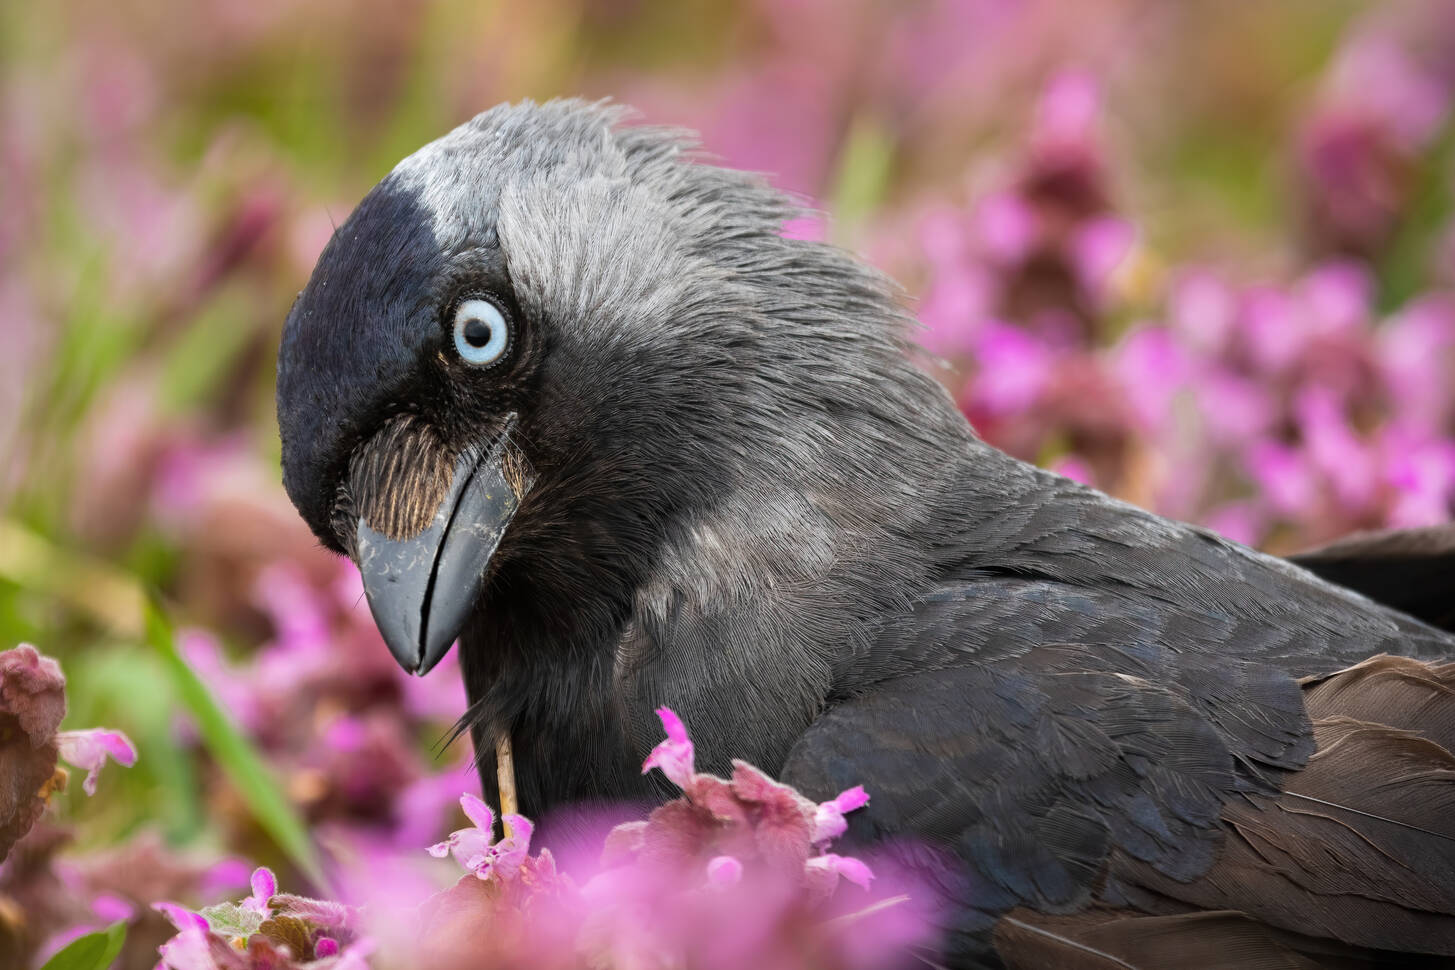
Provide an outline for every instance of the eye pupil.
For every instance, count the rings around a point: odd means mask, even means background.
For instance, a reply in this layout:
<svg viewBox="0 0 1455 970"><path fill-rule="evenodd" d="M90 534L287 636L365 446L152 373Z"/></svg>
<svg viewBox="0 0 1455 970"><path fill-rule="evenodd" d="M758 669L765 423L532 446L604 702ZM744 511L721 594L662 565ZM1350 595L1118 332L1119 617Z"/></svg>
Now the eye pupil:
<svg viewBox="0 0 1455 970"><path fill-rule="evenodd" d="M487 345L492 335L492 327L477 317L466 322L463 329L463 336L466 342L477 348L481 348Z"/></svg>

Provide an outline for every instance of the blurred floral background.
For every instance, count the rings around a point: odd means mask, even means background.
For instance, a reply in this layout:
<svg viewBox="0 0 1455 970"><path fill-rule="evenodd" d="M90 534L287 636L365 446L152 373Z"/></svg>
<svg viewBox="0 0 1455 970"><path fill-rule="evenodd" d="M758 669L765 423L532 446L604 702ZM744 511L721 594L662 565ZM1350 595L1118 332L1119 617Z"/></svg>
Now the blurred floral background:
<svg viewBox="0 0 1455 970"><path fill-rule="evenodd" d="M281 493L273 412L274 354L285 313L336 222L402 156L497 101L574 94L634 104L648 120L690 126L725 164L761 171L826 214L786 227L854 247L903 283L941 377L980 432L997 446L1145 506L1282 554L1362 528L1443 522L1455 503L1455 137L1455 4L1450 1L994 0L536 0L310 0L60 0L0 7L0 650L26 640L61 662L68 680L68 725L124 728L141 754L134 768L105 775L94 798L71 785L0 868L0 970L35 966L70 938L120 919L133 927L119 966L149 968L172 929L148 904L166 898L194 906L245 893L252 864L271 864L293 888L428 893L453 875L420 850L457 825L459 793L477 789L467 742L443 743L465 700L451 663L423 681L403 677L376 636L352 570L318 548ZM141 591L157 594L167 617L148 616Z"/></svg>

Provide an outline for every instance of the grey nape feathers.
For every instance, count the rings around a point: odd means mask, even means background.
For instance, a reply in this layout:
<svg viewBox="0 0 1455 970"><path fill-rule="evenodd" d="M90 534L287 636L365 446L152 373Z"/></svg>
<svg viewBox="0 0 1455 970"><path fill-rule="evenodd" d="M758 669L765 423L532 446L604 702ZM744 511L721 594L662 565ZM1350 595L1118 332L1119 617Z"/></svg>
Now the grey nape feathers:
<svg viewBox="0 0 1455 970"><path fill-rule="evenodd" d="M646 800L660 794L637 768L656 738L653 708L669 704L691 726L702 769L721 771L741 756L820 798L862 782L873 800L851 818L853 838L930 843L947 900L946 957L954 966L1409 966L1413 954L1455 955L1455 670L1455 637L1415 616L1450 625L1450 545L1382 540L1376 569L1359 549L1306 562L1346 587L1189 526L1162 519L1002 454L977 440L942 389L914 363L911 323L888 283L844 250L781 235L795 205L760 179L705 163L682 133L625 125L621 109L566 101L496 107L404 160L336 232L288 318L278 368L285 486L323 543L358 560L379 628L405 668L424 673L458 636L477 751L507 730L514 741L522 811L536 817L565 802Z"/></svg>

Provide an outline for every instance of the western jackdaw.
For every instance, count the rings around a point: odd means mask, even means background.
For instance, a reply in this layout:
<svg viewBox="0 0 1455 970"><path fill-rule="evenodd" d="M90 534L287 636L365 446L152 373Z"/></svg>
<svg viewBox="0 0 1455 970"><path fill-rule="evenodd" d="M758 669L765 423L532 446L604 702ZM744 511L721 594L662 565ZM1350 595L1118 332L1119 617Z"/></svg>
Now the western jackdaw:
<svg viewBox="0 0 1455 970"><path fill-rule="evenodd" d="M680 132L626 125L619 108L563 101L495 107L403 160L338 228L288 317L278 365L278 407L286 491L323 544L357 561L377 625L404 668L425 674L458 637L477 750L491 751L496 731L513 738L521 811L537 815L566 802L651 797L638 765L657 739L653 708L668 704L690 724L702 769L722 771L739 756L820 798L861 783L873 798L851 821L855 839L913 839L957 860L935 876L955 903L947 938L955 966L1318 966L1354 958L1399 967L1410 953L1455 955L1455 672L1455 636L1200 528L1169 521L1002 454L979 440L943 390L915 361L912 324L888 281L839 248L782 235L796 205L759 178L707 164Z"/></svg>

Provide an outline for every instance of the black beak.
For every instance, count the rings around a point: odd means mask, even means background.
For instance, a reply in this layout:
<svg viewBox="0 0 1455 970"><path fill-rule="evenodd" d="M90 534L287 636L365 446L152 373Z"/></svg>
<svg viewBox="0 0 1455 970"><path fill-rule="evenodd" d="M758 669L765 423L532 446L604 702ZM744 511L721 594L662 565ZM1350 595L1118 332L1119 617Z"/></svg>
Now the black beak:
<svg viewBox="0 0 1455 970"><path fill-rule="evenodd" d="M406 671L423 676L442 659L459 635L479 595L490 560L522 498L506 476L504 464L507 434L500 434L492 448L483 455L468 450L456 463L450 488L427 529L408 539L391 539L373 530L361 517L357 526L357 557L367 600L378 628L397 661Z"/></svg>

